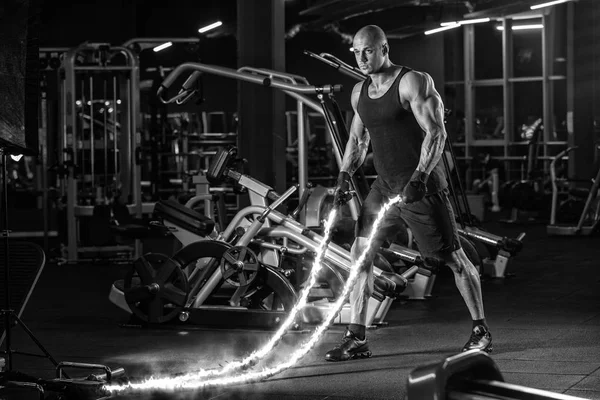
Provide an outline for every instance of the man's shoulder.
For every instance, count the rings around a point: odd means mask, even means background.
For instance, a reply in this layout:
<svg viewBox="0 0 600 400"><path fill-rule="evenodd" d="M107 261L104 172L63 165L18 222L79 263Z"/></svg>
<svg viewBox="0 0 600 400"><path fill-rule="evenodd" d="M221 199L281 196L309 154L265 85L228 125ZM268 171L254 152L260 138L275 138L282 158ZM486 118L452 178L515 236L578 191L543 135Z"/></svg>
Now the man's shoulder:
<svg viewBox="0 0 600 400"><path fill-rule="evenodd" d="M368 80L366 79L356 83L353 88L352 93L359 93L361 91L363 84Z"/></svg>
<svg viewBox="0 0 600 400"><path fill-rule="evenodd" d="M405 72L403 76L402 81L405 81L410 84L417 84L429 75L426 72L417 70L407 67L402 67L398 73L399 75L401 72Z"/></svg>

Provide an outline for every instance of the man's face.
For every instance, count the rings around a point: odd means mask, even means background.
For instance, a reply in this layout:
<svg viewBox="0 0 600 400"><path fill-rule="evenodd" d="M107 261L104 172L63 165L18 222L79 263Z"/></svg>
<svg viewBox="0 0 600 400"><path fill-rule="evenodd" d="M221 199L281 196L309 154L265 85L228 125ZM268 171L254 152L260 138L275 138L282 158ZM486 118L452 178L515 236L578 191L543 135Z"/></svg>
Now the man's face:
<svg viewBox="0 0 600 400"><path fill-rule="evenodd" d="M366 74L370 74L378 72L384 63L387 55L387 50L386 46L373 40L367 36L356 37L353 44L353 49L357 64L361 71Z"/></svg>

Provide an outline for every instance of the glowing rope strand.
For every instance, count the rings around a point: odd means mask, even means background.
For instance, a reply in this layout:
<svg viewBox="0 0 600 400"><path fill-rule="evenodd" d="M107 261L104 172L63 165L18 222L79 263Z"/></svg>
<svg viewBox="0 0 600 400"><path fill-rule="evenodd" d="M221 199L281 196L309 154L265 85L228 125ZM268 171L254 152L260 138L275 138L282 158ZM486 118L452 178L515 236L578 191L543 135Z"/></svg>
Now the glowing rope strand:
<svg viewBox="0 0 600 400"><path fill-rule="evenodd" d="M294 322L299 311L305 307L311 289L316 282L319 273L322 268L322 262L328 244L330 240L331 230L336 219L338 210L335 207L330 213L328 218L324 225L324 230L323 239L316 251L316 256L314 260L309 279L297 302L290 312L286 320L280 326L276 332L268 342L259 350L255 351L241 361L230 363L220 370L208 370L186 375L184 379L189 379L193 380L202 377L226 374L235 370L250 366L266 356L277 344Z"/></svg>
<svg viewBox="0 0 600 400"><path fill-rule="evenodd" d="M401 201L401 197L397 196L383 206L374 222L373 226L367 241L368 245L358 259L352 266L348 279L344 287L341 295L334 304L327 315L324 322L318 326L310 339L291 355L287 361L276 366L257 372L251 372L235 376L218 378L204 381L200 381L188 380L183 377L174 378L152 379L142 383L111 387L105 388L112 391L121 390L176 389L193 389L253 382L262 380L279 373L289 368L298 362L319 340L343 306L357 278L360 267L365 261L381 221L389 208L394 204Z"/></svg>
<svg viewBox="0 0 600 400"><path fill-rule="evenodd" d="M331 211L324 225L323 239L316 250L316 254L307 283L294 307L293 307L285 321L281 324L276 332L269 341L260 349L255 351L244 359L240 361L228 363L225 367L218 369L201 370L181 376L176 378L150 378L147 382L151 381L160 384L159 382L165 382L171 379L175 379L182 381L196 380L206 377L210 377L227 374L239 369L250 367L270 353L294 322L299 311L305 307L311 289L316 282L319 273L322 268L322 262L328 245L330 241L331 231L339 210L335 207ZM108 390L117 390L119 387L108 386Z"/></svg>

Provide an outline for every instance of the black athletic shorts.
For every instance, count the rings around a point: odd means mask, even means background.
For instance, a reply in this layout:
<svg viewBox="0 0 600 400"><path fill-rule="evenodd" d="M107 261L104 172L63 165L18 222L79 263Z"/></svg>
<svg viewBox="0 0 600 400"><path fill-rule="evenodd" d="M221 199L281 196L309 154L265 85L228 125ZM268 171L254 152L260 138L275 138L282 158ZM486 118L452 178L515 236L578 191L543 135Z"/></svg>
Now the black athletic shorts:
<svg viewBox="0 0 600 400"><path fill-rule="evenodd" d="M423 257L439 258L461 248L454 213L448 197L448 189L444 189L438 193L427 195L420 201L409 204L397 203L388 210L384 219L381 223L375 240L380 244L395 237L400 229L410 228L419 250ZM356 237L368 237L380 208L391 199L381 191L377 186L373 185L362 206L358 220L355 226Z"/></svg>

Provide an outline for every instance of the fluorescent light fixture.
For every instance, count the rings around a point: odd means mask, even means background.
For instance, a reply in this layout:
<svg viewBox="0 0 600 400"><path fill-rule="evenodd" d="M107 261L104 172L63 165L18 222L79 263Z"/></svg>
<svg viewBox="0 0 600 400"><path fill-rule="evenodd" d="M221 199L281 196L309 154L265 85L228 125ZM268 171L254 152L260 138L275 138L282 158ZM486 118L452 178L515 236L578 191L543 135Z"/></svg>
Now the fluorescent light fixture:
<svg viewBox="0 0 600 400"><path fill-rule="evenodd" d="M21 154L15 155L11 154L10 156L12 160L16 162L20 161L20 159L21 159L23 155Z"/></svg>
<svg viewBox="0 0 600 400"><path fill-rule="evenodd" d="M537 19L541 19L543 15L539 14L525 14L523 15L519 15L511 16L510 19L514 20L518 20Z"/></svg>
<svg viewBox="0 0 600 400"><path fill-rule="evenodd" d="M222 25L222 22L220 21L216 21L218 22L213 23L199 29L198 32L200 33L204 33L210 30L218 27Z"/></svg>
<svg viewBox="0 0 600 400"><path fill-rule="evenodd" d="M447 26L451 26L456 24L461 25L473 24L480 23L489 22L491 18L478 18L480 19L475 19L459 21L445 22L444 22L439 25L443 27Z"/></svg>
<svg viewBox="0 0 600 400"><path fill-rule="evenodd" d="M526 30L537 29L541 29L543 28L543 24L531 24L529 25L520 25L512 26L512 30ZM505 28L501 25L496 27L497 30L502 30Z"/></svg>
<svg viewBox="0 0 600 400"><path fill-rule="evenodd" d="M162 50L171 46L172 46L172 42L167 42L153 48L154 53L155 52L158 52Z"/></svg>
<svg viewBox="0 0 600 400"><path fill-rule="evenodd" d="M455 24L433 29L424 32L425 35L429 35L435 33L459 27L461 25L457 23L455 23Z"/></svg>
<svg viewBox="0 0 600 400"><path fill-rule="evenodd" d="M532 6L529 8L533 10L537 9L551 6L563 3L565 3L572 0L556 0Z"/></svg>
<svg viewBox="0 0 600 400"><path fill-rule="evenodd" d="M475 19L459 21L458 23L461 25L472 24L488 22L490 21L490 18L478 18L480 19Z"/></svg>

